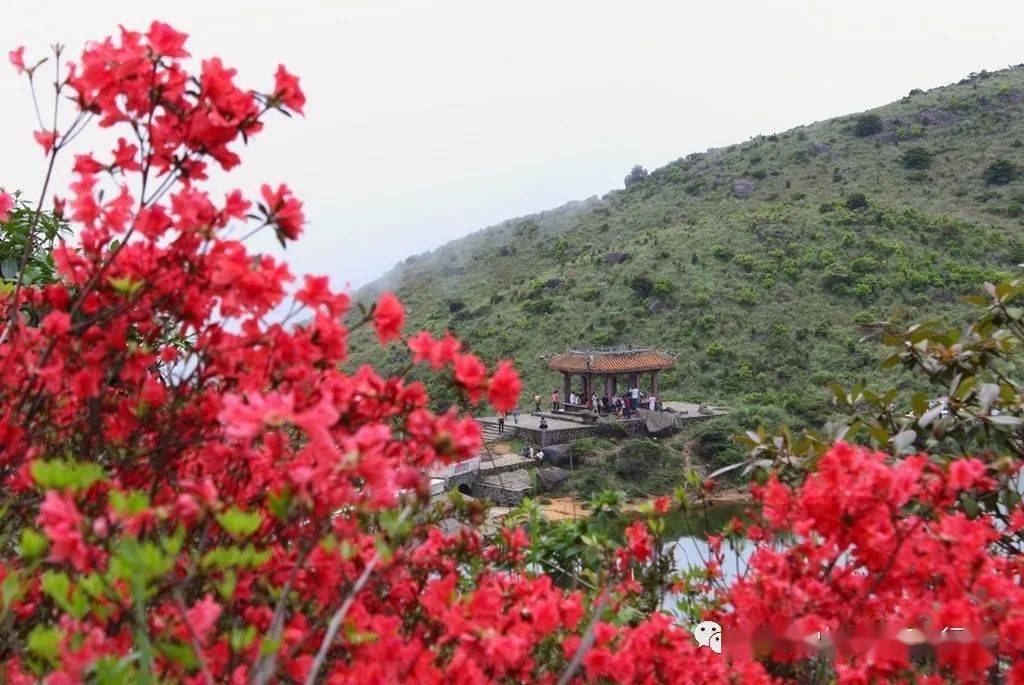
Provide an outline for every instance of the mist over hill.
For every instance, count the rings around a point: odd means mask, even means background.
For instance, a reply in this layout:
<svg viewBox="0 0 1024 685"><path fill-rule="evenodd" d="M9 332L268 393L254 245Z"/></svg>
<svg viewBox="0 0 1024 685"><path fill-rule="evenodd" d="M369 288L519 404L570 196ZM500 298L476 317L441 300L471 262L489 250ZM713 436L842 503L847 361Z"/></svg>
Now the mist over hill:
<svg viewBox="0 0 1024 685"><path fill-rule="evenodd" d="M648 174L631 174L627 187L537 214L508 220L407 260L355 295L364 302L385 288L396 292L408 308L409 330L451 331L486 359L514 358L526 382L526 393L547 392L557 384L544 359L569 347L655 346L678 356L677 368L663 377L663 398L777 406L798 417L811 418L827 408L826 382L872 377L882 353L878 343L863 339L866 324L881 320L905 323L939 316L955 323L967 309L958 298L1011 271L1024 255L1024 67L973 75L954 85L911 93L895 103L684 157ZM397 346L382 351L363 330L352 339L353 361L371 361L385 370L403 368L409 352Z"/></svg>

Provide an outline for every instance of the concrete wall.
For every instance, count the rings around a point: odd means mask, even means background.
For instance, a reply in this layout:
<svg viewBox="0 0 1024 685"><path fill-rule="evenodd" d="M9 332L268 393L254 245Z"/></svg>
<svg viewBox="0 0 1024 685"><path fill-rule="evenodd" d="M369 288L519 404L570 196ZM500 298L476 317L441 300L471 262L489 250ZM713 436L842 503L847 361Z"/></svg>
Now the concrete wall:
<svg viewBox="0 0 1024 685"><path fill-rule="evenodd" d="M480 498L487 499L497 506L510 507L514 507L521 503L524 497L529 494L531 490L508 489L477 481L470 485L472 496Z"/></svg>
<svg viewBox="0 0 1024 685"><path fill-rule="evenodd" d="M604 437L614 437L624 433L631 436L646 435L646 429L643 421L639 419L634 419L627 422L603 423L592 425L583 425L572 428L539 430L521 427L515 428L514 436L520 438L529 443L543 447L550 445L567 443L578 439L597 436Z"/></svg>

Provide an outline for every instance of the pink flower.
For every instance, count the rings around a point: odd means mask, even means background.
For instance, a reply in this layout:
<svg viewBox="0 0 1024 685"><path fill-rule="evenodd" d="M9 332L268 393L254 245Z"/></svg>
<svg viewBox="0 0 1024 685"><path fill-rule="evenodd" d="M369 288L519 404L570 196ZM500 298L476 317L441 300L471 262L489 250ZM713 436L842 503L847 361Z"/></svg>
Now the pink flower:
<svg viewBox="0 0 1024 685"><path fill-rule="evenodd" d="M427 361L434 370L439 370L449 363L453 361L461 346L458 342L450 333L446 333L444 338L436 341L427 331L422 331L408 340L407 345L413 353L413 364Z"/></svg>
<svg viewBox="0 0 1024 685"><path fill-rule="evenodd" d="M33 135L35 139L44 149L44 154L49 155L55 144L57 136L55 131L44 130L40 131L36 131Z"/></svg>
<svg viewBox="0 0 1024 685"><path fill-rule="evenodd" d="M7 222L10 217L10 213L14 205L14 200L12 196L4 192L0 192L0 222Z"/></svg>
<svg viewBox="0 0 1024 685"><path fill-rule="evenodd" d="M454 365L454 375L457 382L465 391L473 403L477 402L487 381L486 368L482 362L475 356L471 354L456 354Z"/></svg>
<svg viewBox="0 0 1024 685"><path fill-rule="evenodd" d="M269 185L265 184L261 186L261 193L265 203L268 216L268 222L276 225L279 237L285 237L292 240L297 239L301 233L305 220L302 210L302 203L292 195L291 190L285 185L281 183L275 191Z"/></svg>
<svg viewBox="0 0 1024 685"><path fill-rule="evenodd" d="M977 486L984 486L990 482L986 475L986 467L984 463L974 458L968 459L960 459L952 462L949 467L949 477L948 482L950 487L955 490L967 490Z"/></svg>
<svg viewBox="0 0 1024 685"><path fill-rule="evenodd" d="M522 387L522 383L511 361L503 361L498 364L497 369L491 379L488 388L488 400L495 409L505 412L511 411L518 402Z"/></svg>
<svg viewBox="0 0 1024 685"><path fill-rule="evenodd" d="M285 106L294 111L303 114L303 110L306 100L305 96L299 86L299 78L287 72L284 65L279 65L275 77L274 97L281 101Z"/></svg>
<svg viewBox="0 0 1024 685"><path fill-rule="evenodd" d="M390 341L400 337L405 318L405 311L399 300L391 292L385 292L380 297L374 310L373 323L379 340L382 345L386 345Z"/></svg>
<svg viewBox="0 0 1024 685"><path fill-rule="evenodd" d="M245 402L240 395L230 394L225 397L223 403L224 407L218 414L218 419L224 426L224 432L229 438L240 440L256 437L268 427L279 427L294 420L294 400L290 394L282 395L275 392L267 395L249 394Z"/></svg>
<svg viewBox="0 0 1024 685"><path fill-rule="evenodd" d="M200 643L205 643L210 633L214 630L216 623L222 612L222 608L214 600L211 594L207 594L205 597L186 611L186 619L197 637Z"/></svg>
<svg viewBox="0 0 1024 685"><path fill-rule="evenodd" d="M18 74L24 73L26 69L24 62L24 53L25 47L21 46L16 49L9 52L9 61L15 68Z"/></svg>
<svg viewBox="0 0 1024 685"><path fill-rule="evenodd" d="M70 495L51 490L46 492L37 521L51 542L49 560L58 563L68 561L79 571L88 571L87 555L88 551L81 532L83 519Z"/></svg>
<svg viewBox="0 0 1024 685"><path fill-rule="evenodd" d="M189 34L175 31L172 27L165 23L153 20L146 37L152 50L159 55L174 58L181 58L188 57L189 53L183 48Z"/></svg>

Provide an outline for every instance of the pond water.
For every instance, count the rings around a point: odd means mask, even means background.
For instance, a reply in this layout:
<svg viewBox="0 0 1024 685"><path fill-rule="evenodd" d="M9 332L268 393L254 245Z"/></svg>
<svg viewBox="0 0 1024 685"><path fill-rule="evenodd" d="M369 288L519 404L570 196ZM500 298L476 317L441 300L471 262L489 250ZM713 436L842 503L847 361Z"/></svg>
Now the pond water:
<svg viewBox="0 0 1024 685"><path fill-rule="evenodd" d="M705 566L710 557L709 547L705 535L719 533L734 517L745 519L744 513L751 507L747 504L723 504L686 512L673 512L666 520L666 526L664 551L673 554L677 567L681 571L693 566ZM751 552L751 547L746 547L738 551L727 543L723 543L722 549L724 560L722 571L727 580L741 573Z"/></svg>

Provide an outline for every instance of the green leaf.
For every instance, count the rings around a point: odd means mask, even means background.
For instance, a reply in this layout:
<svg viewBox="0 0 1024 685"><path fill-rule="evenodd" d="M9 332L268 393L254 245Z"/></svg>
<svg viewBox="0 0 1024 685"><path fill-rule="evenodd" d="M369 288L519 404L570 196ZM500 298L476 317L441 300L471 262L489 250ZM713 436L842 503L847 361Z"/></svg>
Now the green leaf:
<svg viewBox="0 0 1024 685"><path fill-rule="evenodd" d="M229 643L233 651L237 653L245 650L252 642L255 638L257 633L255 626L247 625L244 629L238 628L233 628L229 636Z"/></svg>
<svg viewBox="0 0 1024 685"><path fill-rule="evenodd" d="M120 294L130 296L137 292L146 283L140 280L136 281L128 277L109 277L107 282Z"/></svg>
<svg viewBox="0 0 1024 685"><path fill-rule="evenodd" d="M181 549L184 541L185 533L185 529L183 525L179 524L171 536L161 536L161 545L165 552L172 556L177 556Z"/></svg>
<svg viewBox="0 0 1024 685"><path fill-rule="evenodd" d="M262 523L262 516L258 511L246 512L235 507L217 515L217 521L223 528L233 536L237 538L244 538L254 533L259 528Z"/></svg>
<svg viewBox="0 0 1024 685"><path fill-rule="evenodd" d="M70 587L70 579L66 573L60 572L47 571L42 575L41 582L41 587L44 593L50 596L59 605L63 606L67 603Z"/></svg>
<svg viewBox="0 0 1024 685"><path fill-rule="evenodd" d="M895 452L902 454L911 451L913 444L917 437L917 433L912 430L908 429L902 431L892 438L892 445Z"/></svg>
<svg viewBox="0 0 1024 685"><path fill-rule="evenodd" d="M198 662L193 649L190 645L165 641L160 641L156 646L158 651L172 661L187 669L191 669L198 666Z"/></svg>
<svg viewBox="0 0 1024 685"><path fill-rule="evenodd" d="M36 625L27 636L27 648L29 652L39 657L48 661L52 661L57 658L59 651L59 647L62 636L61 632L55 628L46 627L42 625Z"/></svg>
<svg viewBox="0 0 1024 685"><path fill-rule="evenodd" d="M272 514L277 518L282 520L286 519L291 506L293 495L292 490L289 486L285 486L280 493L269 492L268 496L268 506Z"/></svg>
<svg viewBox="0 0 1024 685"><path fill-rule="evenodd" d="M34 460L30 467L31 474L36 483L46 489L69 490L78 491L87 489L97 482L105 480L105 474L103 470L98 464L67 459L67 460Z"/></svg>
<svg viewBox="0 0 1024 685"><path fill-rule="evenodd" d="M20 580L20 575L18 571L10 571L0 585L0 600L2 600L2 607L6 610L22 595L22 588Z"/></svg>
<svg viewBox="0 0 1024 685"><path fill-rule="evenodd" d="M148 509L150 504L148 495L141 491L133 490L126 493L118 490L112 490L108 496L108 501L112 509L119 515L125 517L140 513Z"/></svg>
<svg viewBox="0 0 1024 685"><path fill-rule="evenodd" d="M22 558L28 560L40 557L46 552L49 543L47 538L41 534L30 528L26 527L22 531L20 545L20 554Z"/></svg>
<svg viewBox="0 0 1024 685"><path fill-rule="evenodd" d="M1018 417L1009 415L990 415L986 420L990 423L998 427L1013 428L1017 428L1024 424L1024 420Z"/></svg>
<svg viewBox="0 0 1024 685"><path fill-rule="evenodd" d="M234 570L229 569L224 572L223 579L216 584L217 589L219 593L225 600L229 600L233 597L237 584L237 576Z"/></svg>

